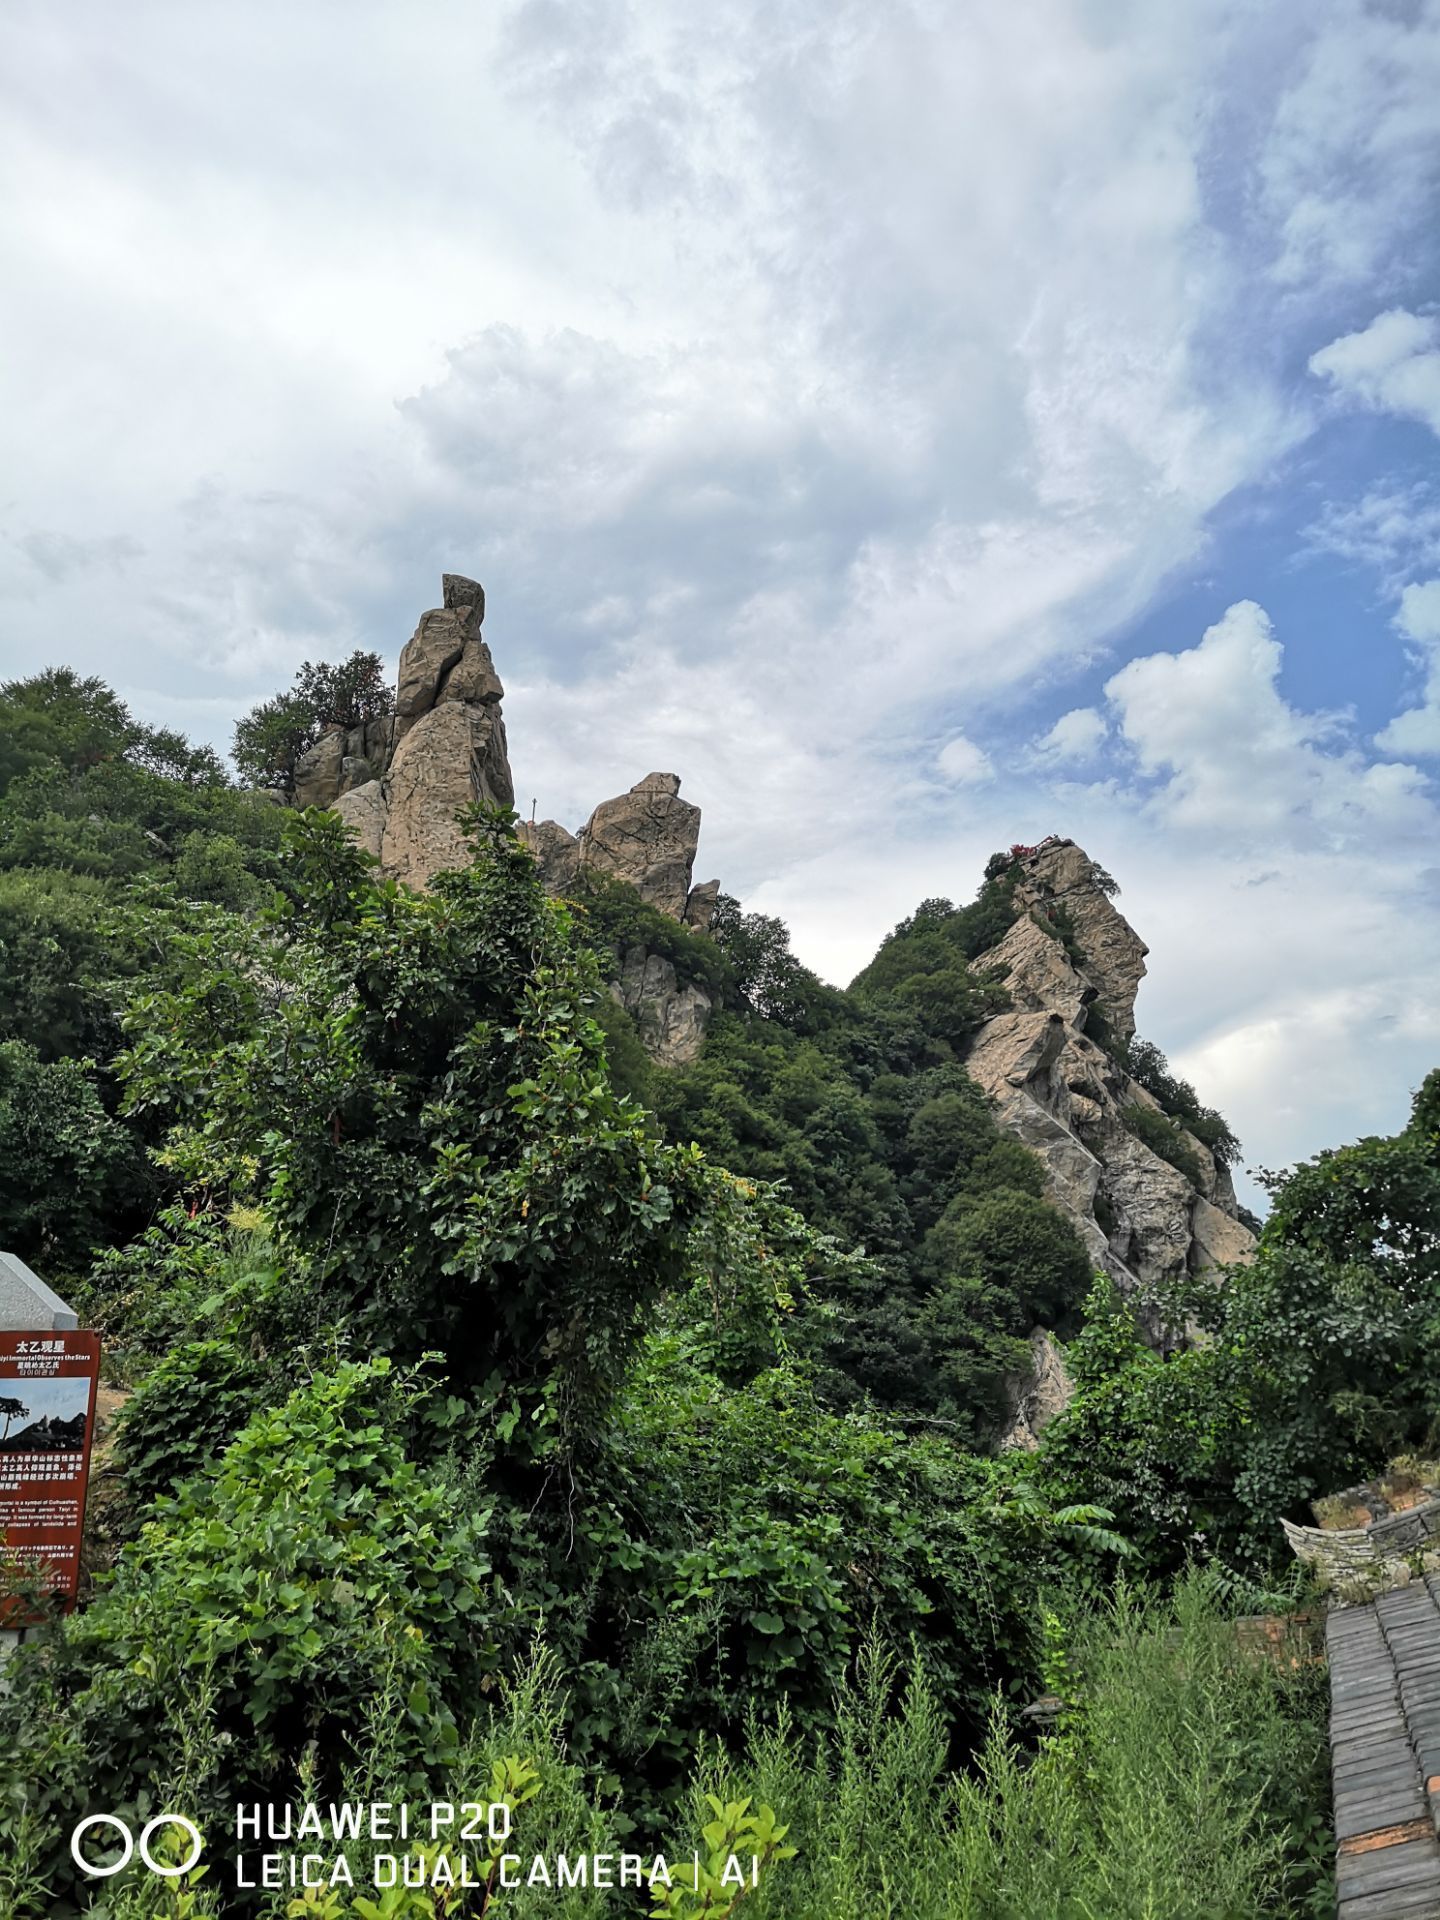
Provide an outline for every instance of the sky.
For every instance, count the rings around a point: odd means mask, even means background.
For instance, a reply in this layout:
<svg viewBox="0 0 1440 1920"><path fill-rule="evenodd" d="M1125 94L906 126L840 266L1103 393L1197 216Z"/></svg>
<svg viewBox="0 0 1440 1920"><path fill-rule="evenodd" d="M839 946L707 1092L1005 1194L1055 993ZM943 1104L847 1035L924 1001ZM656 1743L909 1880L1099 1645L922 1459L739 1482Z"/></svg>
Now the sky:
<svg viewBox="0 0 1440 1920"><path fill-rule="evenodd" d="M1121 881L1121 906L1152 948L1138 1022L1269 1167L1404 1121L1412 1089L1440 1057L1440 218L1440 0L1029 0L1021 7L943 0L503 0L486 8L440 1L7 0L0 45L0 678L62 663L107 678L141 715L227 747L235 717L311 660L373 647L392 662L449 569L484 582L521 808L578 827L595 803L654 769L677 771L705 815L698 875L789 922L801 957L843 982L923 896L971 897L992 849L1055 831L1076 838Z"/></svg>

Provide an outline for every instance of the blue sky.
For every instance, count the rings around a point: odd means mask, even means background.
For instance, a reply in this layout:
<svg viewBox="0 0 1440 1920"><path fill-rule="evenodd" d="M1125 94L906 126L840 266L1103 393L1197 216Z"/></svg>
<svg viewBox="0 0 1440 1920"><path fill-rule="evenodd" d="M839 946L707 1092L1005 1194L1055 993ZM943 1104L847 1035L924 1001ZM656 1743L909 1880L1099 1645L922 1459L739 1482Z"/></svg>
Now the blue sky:
<svg viewBox="0 0 1440 1920"><path fill-rule="evenodd" d="M1113 870L1152 953L1140 1023L1233 1119L1254 1162L1272 1165L1403 1118L1411 1089L1440 1055L1440 512L1436 177L1440 132L1440 1L1046 0L1003 10L940 0L716 0L704 9L646 0L310 4L13 0L0 23L0 409L0 673L62 661L109 677L143 714L226 744L235 715L311 658L367 645L394 659L447 567L484 580L520 795L568 824L651 768L673 768L705 811L704 870L790 924L805 958L844 979L922 895L968 896L993 847L1050 830L1072 833Z"/></svg>

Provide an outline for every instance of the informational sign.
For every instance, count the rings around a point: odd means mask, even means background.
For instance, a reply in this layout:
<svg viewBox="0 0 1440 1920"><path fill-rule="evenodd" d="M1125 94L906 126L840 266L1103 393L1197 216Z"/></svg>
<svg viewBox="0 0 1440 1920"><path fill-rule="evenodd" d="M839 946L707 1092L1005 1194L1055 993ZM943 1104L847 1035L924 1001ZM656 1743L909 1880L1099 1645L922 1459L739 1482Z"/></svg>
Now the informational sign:
<svg viewBox="0 0 1440 1920"><path fill-rule="evenodd" d="M0 1527L7 1560L40 1579L44 1589L64 1597L67 1609L74 1604L77 1588L100 1354L99 1336L92 1331L0 1331ZM25 1623L12 1600L8 1614L0 1600L0 1624L11 1628Z"/></svg>

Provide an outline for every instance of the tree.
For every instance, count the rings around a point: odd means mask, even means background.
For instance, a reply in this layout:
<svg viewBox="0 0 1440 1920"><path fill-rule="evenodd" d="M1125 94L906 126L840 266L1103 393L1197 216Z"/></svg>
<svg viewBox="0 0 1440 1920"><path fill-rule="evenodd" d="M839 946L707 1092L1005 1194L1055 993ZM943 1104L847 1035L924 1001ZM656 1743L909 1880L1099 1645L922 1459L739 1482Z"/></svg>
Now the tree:
<svg viewBox="0 0 1440 1920"><path fill-rule="evenodd" d="M120 1062L132 1110L155 1109L173 1121L172 1157L192 1180L210 1190L256 1190L287 1247L304 1256L323 1295L369 1347L408 1357L440 1350L457 1387L536 1416L526 1434L582 1435L610 1394L654 1301L674 1279L698 1193L695 1152L661 1146L646 1115L612 1091L593 1007L603 990L592 955L575 951L569 909L547 900L507 812L473 814L474 865L439 877L423 899L378 880L335 817L287 820L288 899L257 923L222 921L184 946L177 986L138 998L126 1021L133 1045Z"/></svg>
<svg viewBox="0 0 1440 1920"><path fill-rule="evenodd" d="M232 757L243 779L257 786L273 786L288 791L293 785L295 764L327 728L338 727L350 730L389 712L393 702L379 654L357 650L342 662L301 663L291 689L256 705L236 723Z"/></svg>
<svg viewBox="0 0 1440 1920"><path fill-rule="evenodd" d="M1272 1571L1284 1552L1277 1521L1304 1516L1308 1501L1375 1473L1397 1450L1433 1446L1440 1399L1440 1074L1432 1072L1416 1096L1411 1121L1399 1134L1328 1152L1271 1181L1275 1203L1252 1264L1233 1268L1220 1288L1207 1278L1175 1287L1160 1304L1168 1322L1195 1325L1205 1336L1198 1346L1166 1362L1145 1347L1127 1307L1104 1288L1087 1303L1087 1328L1070 1352L1080 1392L1046 1435L1046 1459L1066 1487L1111 1506L1158 1567L1175 1568L1189 1552L1215 1552L1262 1573Z"/></svg>
<svg viewBox="0 0 1440 1920"><path fill-rule="evenodd" d="M30 678L0 685L0 793L7 789L13 780L33 768L55 763L73 771L122 754L135 736L135 724L124 702L98 677L82 678L68 668L47 669Z"/></svg>
<svg viewBox="0 0 1440 1920"><path fill-rule="evenodd" d="M236 723L231 756L242 778L256 785L289 791L293 785L295 764L318 736L318 726L312 709L298 694L291 692L259 703Z"/></svg>
<svg viewBox="0 0 1440 1920"><path fill-rule="evenodd" d="M46 1062L24 1041L0 1042L0 1189L0 1244L55 1273L87 1264L93 1251L121 1225L132 1225L153 1193L153 1179L136 1135L106 1111L92 1078L93 1062L73 1059Z"/></svg>
<svg viewBox="0 0 1440 1920"><path fill-rule="evenodd" d="M743 912L735 897L721 893L708 931L733 970L735 990L750 1012L806 1034L835 1019L842 1005L841 996L803 965L791 951L788 927L775 916Z"/></svg>
<svg viewBox="0 0 1440 1920"><path fill-rule="evenodd" d="M4 1427L0 1434L0 1441L7 1439L13 1420L24 1418L31 1412L27 1404L15 1397L0 1397L0 1414L4 1420Z"/></svg>
<svg viewBox="0 0 1440 1920"><path fill-rule="evenodd" d="M297 673L293 692L307 705L320 729L339 726L348 730L388 713L393 703L379 654L357 650L342 662L303 663Z"/></svg>

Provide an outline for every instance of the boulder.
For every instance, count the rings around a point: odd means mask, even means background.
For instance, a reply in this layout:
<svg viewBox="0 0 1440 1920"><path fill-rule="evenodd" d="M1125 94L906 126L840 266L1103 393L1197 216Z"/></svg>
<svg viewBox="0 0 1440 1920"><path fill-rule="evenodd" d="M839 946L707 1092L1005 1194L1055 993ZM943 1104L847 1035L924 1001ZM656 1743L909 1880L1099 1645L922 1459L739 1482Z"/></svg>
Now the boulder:
<svg viewBox="0 0 1440 1920"><path fill-rule="evenodd" d="M618 980L611 985L612 994L633 1018L645 1049L661 1066L678 1067L690 1064L700 1052L712 1010L711 998L697 985L680 987L671 961L637 947L627 951Z"/></svg>
<svg viewBox="0 0 1440 1920"><path fill-rule="evenodd" d="M673 773L651 773L624 794L597 806L579 836L579 868L604 872L634 885L643 898L678 921L685 915L699 833L700 809L679 798L680 778Z"/></svg>
<svg viewBox="0 0 1440 1920"><path fill-rule="evenodd" d="M418 718L433 707L447 673L461 660L468 639L478 635L478 620L471 627L471 609L463 608L432 610L422 615L415 633L400 654L396 708L399 732L407 732Z"/></svg>
<svg viewBox="0 0 1440 1920"><path fill-rule="evenodd" d="M573 891L578 876L580 851L578 840L554 820L517 823L517 836L530 850L536 861L544 890L553 897L561 897Z"/></svg>
<svg viewBox="0 0 1440 1920"><path fill-rule="evenodd" d="M716 910L720 888L719 880L711 880L692 887L687 897L683 918L685 924L695 930L704 932L709 930Z"/></svg>
<svg viewBox="0 0 1440 1920"><path fill-rule="evenodd" d="M472 615L476 627L483 623L485 608L485 596L483 587L477 582L459 574L444 573L442 577L442 602L445 610L463 610Z"/></svg>
<svg viewBox="0 0 1440 1920"><path fill-rule="evenodd" d="M336 727L327 730L296 762L294 772L294 800L297 807L330 808L341 791L346 744L344 729Z"/></svg>
<svg viewBox="0 0 1440 1920"><path fill-rule="evenodd" d="M1073 1396L1073 1387L1061 1347L1049 1331L1038 1327L1030 1336L1030 1360L1027 1372L1011 1383L1012 1416L1010 1425L999 1441L999 1449L1035 1451L1038 1447L1040 1436L1053 1418L1063 1410Z"/></svg>
<svg viewBox="0 0 1440 1920"><path fill-rule="evenodd" d="M489 648L482 639L473 638L466 640L459 659L445 675L436 695L436 702L459 700L478 705L492 704L502 700L504 690L493 663Z"/></svg>

